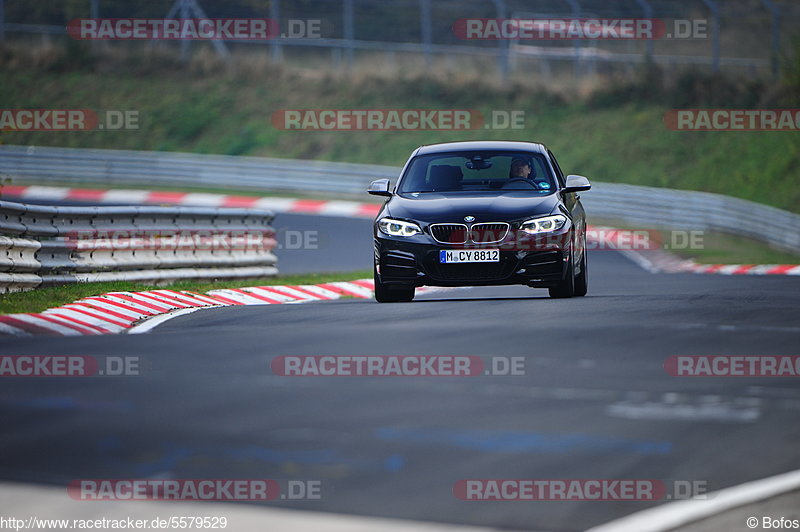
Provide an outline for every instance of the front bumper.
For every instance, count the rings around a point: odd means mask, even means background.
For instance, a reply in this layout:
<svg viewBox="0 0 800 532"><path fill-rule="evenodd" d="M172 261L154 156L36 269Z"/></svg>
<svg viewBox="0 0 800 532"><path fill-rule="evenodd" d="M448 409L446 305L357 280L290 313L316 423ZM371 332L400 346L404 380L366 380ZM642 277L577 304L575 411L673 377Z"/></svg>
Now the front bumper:
<svg viewBox="0 0 800 532"><path fill-rule="evenodd" d="M565 230L538 238L521 236L517 233L509 234L504 241L493 244L454 245L438 243L426 233L406 238L388 236L376 230L374 241L374 255L376 269L383 283L410 286L468 286L521 284L536 287L549 287L564 279L573 241L572 226ZM439 260L439 251L445 249L473 249L477 248L500 249L500 262L493 263L441 264Z"/></svg>

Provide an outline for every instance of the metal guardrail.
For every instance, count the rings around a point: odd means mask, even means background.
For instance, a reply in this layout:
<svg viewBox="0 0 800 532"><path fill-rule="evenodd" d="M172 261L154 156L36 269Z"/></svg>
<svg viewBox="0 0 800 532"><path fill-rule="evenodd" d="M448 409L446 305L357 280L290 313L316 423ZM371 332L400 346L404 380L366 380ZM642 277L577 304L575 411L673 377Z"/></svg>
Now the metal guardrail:
<svg viewBox="0 0 800 532"><path fill-rule="evenodd" d="M222 209L183 207L74 207L33 205L0 201L0 292L23 290L40 286L80 282L125 280L136 281L167 281L181 279L200 279L273 276L277 274L274 231L270 225L274 213L252 209Z"/></svg>
<svg viewBox="0 0 800 532"><path fill-rule="evenodd" d="M0 173L9 176L18 184L97 184L112 187L170 186L334 194L354 198L363 198L368 184L378 178L396 179L400 170L395 167L297 160L153 152L0 146ZM800 215L754 202L717 194L600 182L593 182L593 190L581 196L590 217L620 221L644 226L717 231L753 238L784 250L800 252Z"/></svg>
<svg viewBox="0 0 800 532"><path fill-rule="evenodd" d="M371 180L379 178L396 178L399 172L397 168L385 166L284 159L160 152L0 146L0 179L3 175L13 178L14 182L81 184L90 183L117 187L121 185L136 187L171 186L201 188L223 188L259 191L319 192L332 195L362 196L366 186Z"/></svg>
<svg viewBox="0 0 800 532"><path fill-rule="evenodd" d="M647 227L660 227L672 229L715 231L751 238L768 244L776 248L800 254L800 215L754 202L713 193L608 183L593 183L592 190L580 196L589 216Z"/></svg>

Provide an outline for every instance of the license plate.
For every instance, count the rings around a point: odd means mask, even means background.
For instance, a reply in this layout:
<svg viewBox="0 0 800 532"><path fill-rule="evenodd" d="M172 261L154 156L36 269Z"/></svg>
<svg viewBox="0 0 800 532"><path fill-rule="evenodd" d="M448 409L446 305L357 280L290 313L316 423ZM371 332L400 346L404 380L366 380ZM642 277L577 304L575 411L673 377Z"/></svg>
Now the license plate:
<svg viewBox="0 0 800 532"><path fill-rule="evenodd" d="M455 249L453 250L440 250L440 263L483 263L500 262L499 249L479 249L463 250Z"/></svg>

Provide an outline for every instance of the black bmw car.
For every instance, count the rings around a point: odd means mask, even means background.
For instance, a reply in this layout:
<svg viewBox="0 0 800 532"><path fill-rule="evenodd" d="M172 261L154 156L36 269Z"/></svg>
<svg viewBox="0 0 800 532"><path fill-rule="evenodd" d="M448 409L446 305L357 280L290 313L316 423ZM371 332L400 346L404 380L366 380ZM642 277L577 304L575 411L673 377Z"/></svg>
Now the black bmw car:
<svg viewBox="0 0 800 532"><path fill-rule="evenodd" d="M587 273L585 213L577 193L592 188L587 178L576 175L564 175L551 151L539 143L500 141L468 141L418 147L410 156L393 191L387 178L371 182L369 194L389 197L374 222L374 264L375 296L378 302L412 301L417 286L463 286L520 284L538 288L548 288L551 297L565 298L585 295L587 291Z"/></svg>

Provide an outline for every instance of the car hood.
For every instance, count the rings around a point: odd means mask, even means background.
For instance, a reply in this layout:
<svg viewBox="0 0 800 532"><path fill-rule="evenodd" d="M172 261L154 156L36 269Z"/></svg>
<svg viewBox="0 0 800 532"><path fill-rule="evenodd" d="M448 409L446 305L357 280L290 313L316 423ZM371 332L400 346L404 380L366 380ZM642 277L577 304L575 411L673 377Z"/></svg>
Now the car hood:
<svg viewBox="0 0 800 532"><path fill-rule="evenodd" d="M415 198L396 195L392 197L387 206L387 214L393 217L409 219L430 223L442 222L463 223L465 216L474 216L477 223L483 222L504 221L510 222L526 218L550 214L556 207L559 201L556 193L545 196L532 196L524 192L511 191L504 193L482 194L455 194L423 193Z"/></svg>

